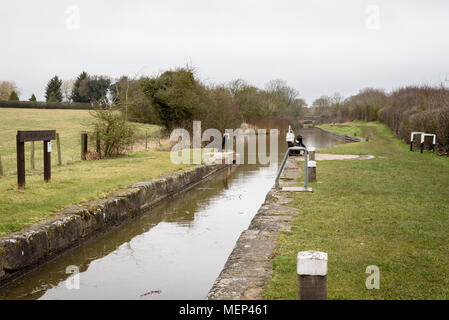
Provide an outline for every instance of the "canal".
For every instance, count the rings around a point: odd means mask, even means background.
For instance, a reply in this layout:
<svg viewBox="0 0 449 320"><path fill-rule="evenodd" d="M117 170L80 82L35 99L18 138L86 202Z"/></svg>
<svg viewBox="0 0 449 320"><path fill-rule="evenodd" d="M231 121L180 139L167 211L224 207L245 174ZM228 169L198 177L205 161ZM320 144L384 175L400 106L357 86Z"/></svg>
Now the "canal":
<svg viewBox="0 0 449 320"><path fill-rule="evenodd" d="M224 265L242 231L246 229L264 201L266 195L273 186L279 163L274 163L267 166L257 165L241 165L231 170L226 170L211 180L162 203L129 223L46 264L30 274L21 278L0 290L0 299L204 299ZM313 146L319 149L330 147L344 142L317 129L302 129L301 133L307 146ZM279 158L283 157L286 148L285 135L281 132L279 144L280 149ZM74 278L68 270L79 270L79 274Z"/></svg>

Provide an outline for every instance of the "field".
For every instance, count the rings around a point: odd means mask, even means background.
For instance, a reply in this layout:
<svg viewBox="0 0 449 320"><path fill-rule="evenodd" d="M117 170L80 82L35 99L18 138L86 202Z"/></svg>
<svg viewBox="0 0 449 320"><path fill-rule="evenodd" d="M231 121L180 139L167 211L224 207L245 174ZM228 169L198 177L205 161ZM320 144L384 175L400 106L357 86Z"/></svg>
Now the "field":
<svg viewBox="0 0 449 320"><path fill-rule="evenodd" d="M265 293L267 299L297 299L296 255L298 251L315 250L327 252L329 257L328 291L329 299L449 299L449 250L447 245L449 232L449 159L427 152L422 155L417 152L410 152L406 144L398 140L388 128L378 123L348 123L340 128L333 126L324 128L347 134L356 130L364 134L372 134L373 138L368 142L340 145L321 152L343 154L369 154L377 156L375 160L327 161L318 162L317 173L318 182L313 184L314 194L295 194L292 205L301 209L296 220L291 223L293 231L281 235L278 249L273 261L274 267L273 277ZM368 290L364 284L368 276L365 272L370 264L380 268L380 289Z"/></svg>
<svg viewBox="0 0 449 320"><path fill-rule="evenodd" d="M325 124L319 125L319 127L326 130L333 131L346 135L353 136L362 137L363 132L361 128L353 124L358 122L355 122L350 125L346 124Z"/></svg>
<svg viewBox="0 0 449 320"><path fill-rule="evenodd" d="M91 111L83 110L59 110L35 109L0 108L0 152L5 176L16 174L16 138L17 130L55 130L59 133L61 142L62 163L67 164L82 160L81 157L80 137L82 132L89 131L89 125L92 121ZM30 158L31 148L31 142L25 143L27 174L41 174L43 169L43 148L41 142L35 142L35 162L36 170L31 171L31 162ZM151 135L159 130L159 126L151 125L135 124L139 136L144 136L146 129ZM52 164L56 166L57 162L56 141L53 141Z"/></svg>
<svg viewBox="0 0 449 320"><path fill-rule="evenodd" d="M52 216L57 211L70 205L100 198L111 192L139 181L149 180L168 172L183 169L184 165L176 165L171 163L168 152L135 152L119 158L96 161L80 161L80 132L86 129L91 118L88 111L68 110L4 109L0 109L0 116L2 120L0 124L0 148L6 177L0 178L0 236L19 230L26 226ZM16 131L26 129L55 129L60 133L63 158L63 166L57 166L57 157L56 152L52 152L52 181L48 184L44 184L42 169L42 145L36 152L36 170L30 170L29 151L29 143L27 143L27 163L26 190L18 190L17 185L16 171L15 140ZM157 126L145 125L137 125L140 133L159 131Z"/></svg>

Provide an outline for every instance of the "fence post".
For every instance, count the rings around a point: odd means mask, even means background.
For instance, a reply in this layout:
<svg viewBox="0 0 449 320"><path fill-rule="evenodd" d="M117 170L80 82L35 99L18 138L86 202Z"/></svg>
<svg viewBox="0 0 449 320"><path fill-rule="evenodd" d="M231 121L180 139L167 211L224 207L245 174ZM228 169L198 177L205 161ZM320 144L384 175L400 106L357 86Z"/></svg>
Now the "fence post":
<svg viewBox="0 0 449 320"><path fill-rule="evenodd" d="M145 149L148 150L148 130L146 130L145 135Z"/></svg>
<svg viewBox="0 0 449 320"><path fill-rule="evenodd" d="M423 154L424 148L425 136L423 133L421 136L421 143L420 150L421 154Z"/></svg>
<svg viewBox="0 0 449 320"><path fill-rule="evenodd" d="M19 137L17 134L16 139L17 167L18 187L20 189L25 189L25 151L24 142L19 141Z"/></svg>
<svg viewBox="0 0 449 320"><path fill-rule="evenodd" d="M298 262L297 266L298 280L298 296L299 300L327 300L327 265L328 257L327 253L315 251L298 252Z"/></svg>
<svg viewBox="0 0 449 320"><path fill-rule="evenodd" d="M31 143L31 169L35 170L35 143L33 140Z"/></svg>
<svg viewBox="0 0 449 320"><path fill-rule="evenodd" d="M100 159L101 157L101 142L99 132L97 132L96 137L96 151L99 157Z"/></svg>
<svg viewBox="0 0 449 320"><path fill-rule="evenodd" d="M51 141L47 140L43 141L44 147L44 181L48 183L51 179L51 151L52 153L51 146Z"/></svg>
<svg viewBox="0 0 449 320"><path fill-rule="evenodd" d="M57 148L58 158L58 165L61 166L62 164L62 159L60 143L60 137L58 132L56 135Z"/></svg>
<svg viewBox="0 0 449 320"><path fill-rule="evenodd" d="M0 155L0 178L4 176L3 168L2 164L1 153Z"/></svg>
<svg viewBox="0 0 449 320"><path fill-rule="evenodd" d="M81 160L86 160L86 156L88 144L88 137L87 133L82 133L81 136Z"/></svg>

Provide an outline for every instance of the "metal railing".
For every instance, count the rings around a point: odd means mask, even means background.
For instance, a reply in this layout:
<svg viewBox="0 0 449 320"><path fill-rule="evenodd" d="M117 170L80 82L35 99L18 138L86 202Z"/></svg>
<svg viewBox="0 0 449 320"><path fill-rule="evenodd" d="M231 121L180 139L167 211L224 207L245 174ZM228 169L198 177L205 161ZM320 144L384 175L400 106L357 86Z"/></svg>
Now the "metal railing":
<svg viewBox="0 0 449 320"><path fill-rule="evenodd" d="M275 185L276 190L279 190L280 180L280 178L285 168L290 152L291 151L304 151L305 163L305 176L304 187L307 191L308 173L308 151L306 148L302 147L291 147L289 148L288 148L280 167L276 178Z"/></svg>

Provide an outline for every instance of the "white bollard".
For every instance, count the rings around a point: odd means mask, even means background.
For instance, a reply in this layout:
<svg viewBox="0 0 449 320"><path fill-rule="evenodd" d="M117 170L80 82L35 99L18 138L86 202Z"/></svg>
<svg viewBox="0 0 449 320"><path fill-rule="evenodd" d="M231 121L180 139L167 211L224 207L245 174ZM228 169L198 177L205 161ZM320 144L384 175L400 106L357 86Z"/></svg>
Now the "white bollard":
<svg viewBox="0 0 449 320"><path fill-rule="evenodd" d="M317 180L316 172L317 166L316 161L309 161L308 164L308 182L311 183L316 182Z"/></svg>
<svg viewBox="0 0 449 320"><path fill-rule="evenodd" d="M316 157L315 152L316 154L316 148L314 147L309 147L308 149L307 147L309 154L309 160L314 161L317 159L314 157Z"/></svg>
<svg viewBox="0 0 449 320"><path fill-rule="evenodd" d="M298 253L297 274L298 272L298 296L299 300L327 300L327 274L328 266L327 268L328 255L327 253L316 251L306 251Z"/></svg>

